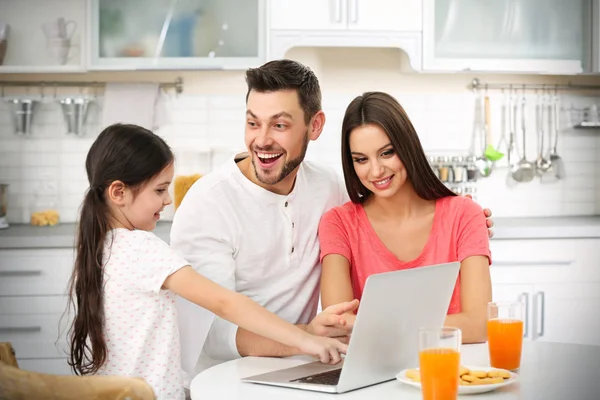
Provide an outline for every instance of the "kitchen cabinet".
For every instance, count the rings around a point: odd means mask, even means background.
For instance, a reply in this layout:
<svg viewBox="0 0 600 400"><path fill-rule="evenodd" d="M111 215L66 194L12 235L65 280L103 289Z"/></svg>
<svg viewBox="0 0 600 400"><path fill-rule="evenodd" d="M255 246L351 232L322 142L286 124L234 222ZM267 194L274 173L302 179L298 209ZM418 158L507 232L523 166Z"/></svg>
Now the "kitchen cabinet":
<svg viewBox="0 0 600 400"><path fill-rule="evenodd" d="M590 13L590 17L585 28L591 31L591 41L590 39L591 46L587 63L590 67L588 72L596 73L600 73L600 0L591 0L592 12Z"/></svg>
<svg viewBox="0 0 600 400"><path fill-rule="evenodd" d="M422 31L422 0L269 0L269 45L267 55L269 60L284 58L287 51L294 47L374 47L399 48L407 54L412 68L417 71L421 69Z"/></svg>
<svg viewBox="0 0 600 400"><path fill-rule="evenodd" d="M0 342L10 342L14 347L18 363L21 368L39 372L59 374L70 374L67 358L67 333L70 325L72 313L65 313L67 306L67 287L74 260L73 248L60 248L58 249L0 249Z"/></svg>
<svg viewBox="0 0 600 400"><path fill-rule="evenodd" d="M87 51L86 31L87 27L87 0L53 0L49 1L31 0L0 0L0 74L9 73L69 73L85 71L85 63Z"/></svg>
<svg viewBox="0 0 600 400"><path fill-rule="evenodd" d="M583 72L590 51L589 42L593 34L592 25L589 20L592 13L592 1L584 0L565 1L561 0L538 0L524 1L506 0L490 1L468 0L424 0L423 11L423 71L459 71L464 70L498 72L526 72L560 74L574 74ZM599 0L593 0L597 6Z"/></svg>
<svg viewBox="0 0 600 400"><path fill-rule="evenodd" d="M177 1L149 0L91 0L90 11L91 29L89 70L165 69L244 69L262 64L265 58L265 31L266 21L265 0L249 0L241 2L234 0L189 0Z"/></svg>
<svg viewBox="0 0 600 400"><path fill-rule="evenodd" d="M270 28L286 30L336 30L341 31L345 30L368 31L422 31L422 0L319 0L270 0Z"/></svg>
<svg viewBox="0 0 600 400"><path fill-rule="evenodd" d="M600 245L600 239L535 239L531 240L491 240L493 263L491 269L494 301L522 301L525 305L526 319L524 337L529 340L596 345L600 345L600 337L596 334L600 328L600 321L597 317L600 313L600 275L597 258L597 250Z"/></svg>

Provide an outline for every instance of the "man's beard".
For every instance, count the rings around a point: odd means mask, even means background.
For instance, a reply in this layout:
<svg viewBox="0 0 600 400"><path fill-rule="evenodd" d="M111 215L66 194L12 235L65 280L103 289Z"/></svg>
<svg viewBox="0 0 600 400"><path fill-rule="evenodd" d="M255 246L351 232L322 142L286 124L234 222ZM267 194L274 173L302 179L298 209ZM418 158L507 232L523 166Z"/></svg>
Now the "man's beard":
<svg viewBox="0 0 600 400"><path fill-rule="evenodd" d="M307 149L309 141L308 134L308 130L307 130L304 137L304 141L301 153L298 157L285 163L280 172L278 176L262 176L259 173L259 169L255 162L254 157L252 157L252 164L254 168L255 175L260 182L267 185L274 185L280 182L286 178L289 174L301 164L304 159ZM266 148L265 151L269 151Z"/></svg>

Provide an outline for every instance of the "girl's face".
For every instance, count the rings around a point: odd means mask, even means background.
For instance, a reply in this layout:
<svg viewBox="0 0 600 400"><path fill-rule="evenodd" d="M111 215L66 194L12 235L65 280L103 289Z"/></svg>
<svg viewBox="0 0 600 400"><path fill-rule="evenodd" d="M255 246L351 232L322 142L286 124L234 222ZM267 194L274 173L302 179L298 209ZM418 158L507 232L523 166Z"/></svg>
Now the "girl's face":
<svg viewBox="0 0 600 400"><path fill-rule="evenodd" d="M350 134L349 144L355 171L362 184L376 196L381 197L390 197L394 196L407 180L407 172L402 162L394 150L390 140L386 133L380 126L373 124L358 126Z"/></svg>
<svg viewBox="0 0 600 400"><path fill-rule="evenodd" d="M126 188L124 192L123 204L120 208L123 215L130 224L129 228L149 231L154 229L165 206L171 204L172 200L168 190L169 186L172 181L174 174L174 167L172 163L147 183L135 196L132 190Z"/></svg>

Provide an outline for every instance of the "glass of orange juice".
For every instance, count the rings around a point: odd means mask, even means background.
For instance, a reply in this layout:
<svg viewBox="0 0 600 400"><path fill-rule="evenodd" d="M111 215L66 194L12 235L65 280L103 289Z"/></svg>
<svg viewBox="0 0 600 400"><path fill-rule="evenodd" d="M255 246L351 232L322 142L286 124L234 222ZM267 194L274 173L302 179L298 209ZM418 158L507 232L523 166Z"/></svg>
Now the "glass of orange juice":
<svg viewBox="0 0 600 400"><path fill-rule="evenodd" d="M524 306L522 302L490 302L488 305L488 315L487 328L490 363L492 367L515 371L519 371L522 351Z"/></svg>
<svg viewBox="0 0 600 400"><path fill-rule="evenodd" d="M451 327L444 327L442 328L423 328L419 329L419 361L421 385L423 400L445 400L456 399L458 394L460 355L460 348L462 340L462 334L460 329Z"/></svg>

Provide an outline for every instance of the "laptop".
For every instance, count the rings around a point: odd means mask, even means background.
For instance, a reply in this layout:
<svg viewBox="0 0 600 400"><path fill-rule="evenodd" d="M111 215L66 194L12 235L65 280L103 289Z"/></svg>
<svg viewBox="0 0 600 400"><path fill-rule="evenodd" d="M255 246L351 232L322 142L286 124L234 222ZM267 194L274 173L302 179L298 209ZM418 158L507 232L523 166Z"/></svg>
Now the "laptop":
<svg viewBox="0 0 600 400"><path fill-rule="evenodd" d="M334 365L329 365L316 362L242 378L242 382L277 386L331 393L343 393L394 379L398 371L418 365L418 328L423 327L443 327L460 267L460 262L447 263L371 275L367 279L347 352L341 363Z"/></svg>

